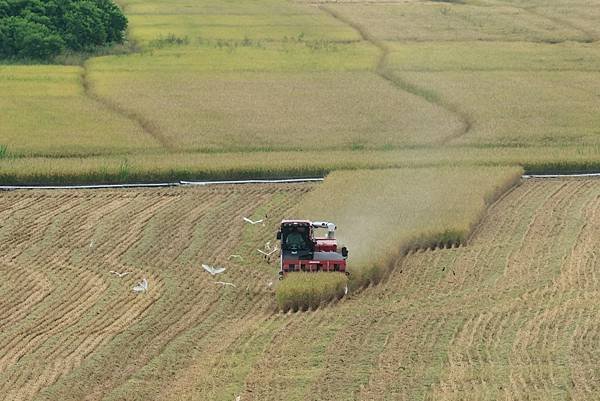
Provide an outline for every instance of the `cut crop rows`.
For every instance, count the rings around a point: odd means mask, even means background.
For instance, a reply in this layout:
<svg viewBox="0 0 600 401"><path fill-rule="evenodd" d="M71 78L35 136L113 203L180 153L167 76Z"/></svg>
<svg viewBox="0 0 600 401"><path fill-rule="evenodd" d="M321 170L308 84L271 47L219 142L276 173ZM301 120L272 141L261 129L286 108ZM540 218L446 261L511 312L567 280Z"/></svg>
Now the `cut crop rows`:
<svg viewBox="0 0 600 401"><path fill-rule="evenodd" d="M255 250L271 239L277 223L312 186L292 186L80 192L18 192L3 194L0 205L2 219L0 269L6 278L0 287L2 312L0 343L0 388L9 400L178 400L191 399L232 400L240 395L242 400L342 400L592 399L600 387L597 313L600 222L600 180L528 180L493 205L466 245L432 251L413 251L399 260L389 278L329 307L303 313L275 313L274 293L267 283L275 278L276 266L267 264ZM200 263L221 264L229 269L215 280L199 268ZM130 287L143 276L151 282L148 294L133 295ZM241 215L257 219L267 215L267 226L251 226L242 222ZM107 272L116 269L133 273L120 280ZM236 288L217 285L217 280L235 283ZM243 255L244 260L229 259L235 253Z"/></svg>

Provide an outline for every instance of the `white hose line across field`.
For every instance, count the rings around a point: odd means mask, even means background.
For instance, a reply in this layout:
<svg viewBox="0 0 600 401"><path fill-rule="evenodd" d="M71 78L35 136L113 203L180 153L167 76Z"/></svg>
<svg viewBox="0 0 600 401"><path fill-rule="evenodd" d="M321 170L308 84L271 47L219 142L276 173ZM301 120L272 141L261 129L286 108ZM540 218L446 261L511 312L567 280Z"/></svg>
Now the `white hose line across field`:
<svg viewBox="0 0 600 401"><path fill-rule="evenodd" d="M600 178L600 173L588 173L584 174L545 174L527 175L523 175L522 178L525 179L533 179L546 178L550 179L555 178L593 178L595 177Z"/></svg>
<svg viewBox="0 0 600 401"><path fill-rule="evenodd" d="M71 190L94 189L120 189L143 188L159 188L185 186L233 185L256 184L278 184L293 183L320 182L324 181L324 177L310 177L308 178L274 179L225 180L213 181L187 181L183 180L175 182L157 183L136 183L114 184L65 185L64 186L54 185L0 185L0 191L23 190ZM523 175L522 179L537 179L576 178L600 178L600 173L588 173L584 174L539 174Z"/></svg>
<svg viewBox="0 0 600 401"><path fill-rule="evenodd" d="M282 183L292 183L315 182L320 182L325 179L321 177L319 178L308 178L286 179L258 179L250 180L210 181L179 181L180 185L194 185L199 186L212 185L239 184L259 184Z"/></svg>
<svg viewBox="0 0 600 401"><path fill-rule="evenodd" d="M101 184L79 185L69 185L61 186L55 185L49 186L39 185L4 185L0 186L0 190L8 191L15 190L71 190L94 189L120 189L143 188L159 188L183 186L198 186L221 185L265 184L301 183L308 182L320 182L325 179L321 177L317 178L311 178L275 179L232 180L210 181L182 181L162 183L137 183L115 184Z"/></svg>

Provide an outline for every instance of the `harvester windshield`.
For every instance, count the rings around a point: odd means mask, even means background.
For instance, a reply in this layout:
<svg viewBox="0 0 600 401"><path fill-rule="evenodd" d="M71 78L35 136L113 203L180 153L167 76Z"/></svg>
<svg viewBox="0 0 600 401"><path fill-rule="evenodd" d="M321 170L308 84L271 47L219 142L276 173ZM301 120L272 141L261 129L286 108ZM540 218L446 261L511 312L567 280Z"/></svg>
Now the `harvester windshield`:
<svg viewBox="0 0 600 401"><path fill-rule="evenodd" d="M309 233L309 227L301 226L293 226L283 230L283 241L282 245L285 250L298 251L308 251L312 250L310 238Z"/></svg>

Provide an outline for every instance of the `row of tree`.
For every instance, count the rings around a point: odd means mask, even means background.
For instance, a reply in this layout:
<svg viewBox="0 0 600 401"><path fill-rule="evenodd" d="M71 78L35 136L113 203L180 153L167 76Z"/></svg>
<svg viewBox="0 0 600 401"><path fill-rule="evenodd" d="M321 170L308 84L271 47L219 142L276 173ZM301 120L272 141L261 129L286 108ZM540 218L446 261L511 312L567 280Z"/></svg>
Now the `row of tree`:
<svg viewBox="0 0 600 401"><path fill-rule="evenodd" d="M127 25L127 19L117 5L111 0L0 0L0 58L37 59L49 59L66 50L81 51L90 51L97 47L113 43L122 43Z"/></svg>

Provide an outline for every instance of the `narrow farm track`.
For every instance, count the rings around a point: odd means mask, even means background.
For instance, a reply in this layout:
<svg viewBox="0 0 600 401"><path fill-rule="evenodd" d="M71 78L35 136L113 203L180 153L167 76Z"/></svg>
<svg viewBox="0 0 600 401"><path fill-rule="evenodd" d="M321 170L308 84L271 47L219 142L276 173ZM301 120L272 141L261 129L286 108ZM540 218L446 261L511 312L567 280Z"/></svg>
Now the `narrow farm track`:
<svg viewBox="0 0 600 401"><path fill-rule="evenodd" d="M0 271L5 279L0 285L0 392L5 400L234 400L239 394L242 400L335 400L596 399L599 387L598 300L600 287L598 239L600 235L600 179L525 180L490 208L466 247L413 252L399 260L389 280L329 307L303 313L275 313L273 289L266 284L275 278L276 269L255 252L271 239L276 224L312 186L300 185L160 189L156 190L24 192L3 193L0 199L0 213L5 223L0 229ZM227 266L227 272L215 280L198 267L205 262ZM149 279L150 291L135 295L130 288L142 277ZM240 217L265 218L269 224L250 226ZM110 269L131 272L121 279L109 273ZM231 282L237 287L222 287L216 280ZM242 254L245 260L229 259L231 254Z"/></svg>

